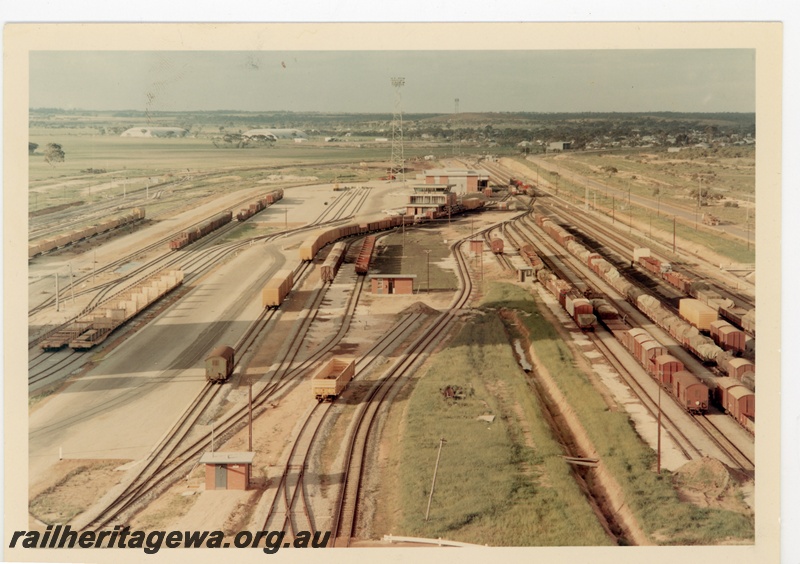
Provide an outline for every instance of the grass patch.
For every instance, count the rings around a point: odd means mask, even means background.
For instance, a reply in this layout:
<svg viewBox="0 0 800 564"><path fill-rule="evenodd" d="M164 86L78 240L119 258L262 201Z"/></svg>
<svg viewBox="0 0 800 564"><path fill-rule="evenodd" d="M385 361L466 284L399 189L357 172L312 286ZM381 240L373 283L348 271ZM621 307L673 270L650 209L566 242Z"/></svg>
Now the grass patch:
<svg viewBox="0 0 800 564"><path fill-rule="evenodd" d="M76 466L70 470L58 481L31 499L29 506L29 511L35 518L46 524L66 523L90 507L104 490L102 483L115 481L117 477L108 478L109 473L121 463L117 460L110 461L87 461Z"/></svg>
<svg viewBox="0 0 800 564"><path fill-rule="evenodd" d="M702 213L709 213L744 228L747 213L745 208L726 208L717 205L702 207L698 213L697 228L694 223L679 219L676 224L676 236L689 243L701 245L737 263L755 263L755 231L752 227L755 220L755 212L751 210L749 214L751 229L751 242L749 246L738 238L716 231L707 230L702 223ZM608 197L603 193L589 190L589 204L608 217L613 217L619 228L624 230L631 221L638 230L648 234L650 227L671 234L673 229L672 215L639 207L635 204L629 207L627 197L617 198ZM632 182L613 176L595 174L582 163L572 159L558 160L559 165L623 191L627 191L630 185L631 193L654 199L651 187L641 187ZM555 187L557 177L558 195L576 205L584 206L586 194L585 187L575 184L563 176L556 177L532 162L520 158L516 159ZM691 208L695 202L675 196L684 192L683 188L671 187L662 191L661 202ZM671 244L671 236L662 244ZM594 160L603 158L593 155Z"/></svg>
<svg viewBox="0 0 800 564"><path fill-rule="evenodd" d="M170 522L174 522L179 518L187 514L192 505L199 499L199 495L183 495L170 493L166 505L156 511L150 512L143 516L136 526L139 530L157 530L161 529Z"/></svg>
<svg viewBox="0 0 800 564"><path fill-rule="evenodd" d="M426 373L417 381L409 400L407 428L402 440L400 461L402 526L404 534L428 537L444 537L473 543L506 546L553 546L610 544L562 458L562 448L553 438L514 358L501 321L495 312L485 312L466 323L448 347L439 353ZM425 513L440 437L447 441L443 448L429 521L425 522ZM445 399L440 389L449 386L461 386L466 395L460 400ZM491 424L476 417L487 414L496 415Z"/></svg>
<svg viewBox="0 0 800 564"><path fill-rule="evenodd" d="M662 544L685 545L715 544L731 540L752 541L754 537L754 522L749 516L726 510L703 508L680 501L672 485L672 473L663 470L661 475L654 473L655 454L638 436L625 412L611 412L585 375L576 369L572 354L555 329L540 313L533 297L523 289L511 284L493 284L484 299L483 306L513 308L526 314L520 316L529 332L537 353L576 412L600 455L625 492L626 499L648 535Z"/></svg>

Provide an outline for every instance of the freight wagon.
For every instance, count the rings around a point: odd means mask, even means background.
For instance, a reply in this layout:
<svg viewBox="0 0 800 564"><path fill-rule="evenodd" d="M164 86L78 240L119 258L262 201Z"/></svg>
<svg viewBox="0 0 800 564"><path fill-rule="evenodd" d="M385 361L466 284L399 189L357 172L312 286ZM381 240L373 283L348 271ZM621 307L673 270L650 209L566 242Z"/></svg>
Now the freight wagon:
<svg viewBox="0 0 800 564"><path fill-rule="evenodd" d="M504 250L504 240L498 237L496 237L491 240L491 251L495 254L503 254Z"/></svg>
<svg viewBox="0 0 800 564"><path fill-rule="evenodd" d="M723 409L743 426L749 429L752 425L749 420L754 421L755 417L755 394L735 380L730 378L719 378L717 382L716 399Z"/></svg>
<svg viewBox="0 0 800 564"><path fill-rule="evenodd" d="M533 246L529 244L527 244L520 248L520 254L528 265L532 267L536 272L543 267L543 263L540 257L537 255Z"/></svg>
<svg viewBox="0 0 800 564"><path fill-rule="evenodd" d="M183 248L216 230L230 222L233 216L231 211L227 211L219 214L210 220L205 222L198 227L187 230L182 233L170 241L170 249L177 250Z"/></svg>
<svg viewBox="0 0 800 564"><path fill-rule="evenodd" d="M43 350L57 350L67 345L76 350L87 350L103 342L113 331L181 284L183 280L183 271L171 270L157 273L123 292L103 302L88 312L51 335L39 344Z"/></svg>
<svg viewBox="0 0 800 564"><path fill-rule="evenodd" d="M327 400L332 400L339 396L353 378L355 369L355 361L351 359L331 358L313 377L311 383L312 393L316 399L320 402Z"/></svg>
<svg viewBox="0 0 800 564"><path fill-rule="evenodd" d="M262 307L265 308L273 307L277 308L281 305L283 301L290 292L293 285L293 270L282 270L277 272L262 290Z"/></svg>
<svg viewBox="0 0 800 564"><path fill-rule="evenodd" d="M581 297L579 293L567 282L560 279L547 269L540 269L536 275L538 280L558 301L560 306L566 311L575 322L581 330L588 331L593 330L596 318L590 301Z"/></svg>
<svg viewBox="0 0 800 564"><path fill-rule="evenodd" d="M355 268L356 273L360 275L364 275L368 273L370 261L377 237L371 235L366 236L356 259Z"/></svg>
<svg viewBox="0 0 800 564"><path fill-rule="evenodd" d="M205 360L206 379L208 382L221 383L225 381L229 378L233 371L235 363L235 356L234 349L229 346L219 346L212 351Z"/></svg>
<svg viewBox="0 0 800 564"><path fill-rule="evenodd" d="M242 208L236 217L239 222L245 221L257 213L265 209L274 203L283 198L283 190L276 190L269 193L252 203L246 208Z"/></svg>
<svg viewBox="0 0 800 564"><path fill-rule="evenodd" d="M636 248L633 255L634 261L682 292L708 306L718 313L719 317L725 319L751 336L755 337L755 309L748 311L734 305L733 301L722 297L719 293L709 288L708 284L700 280L695 280L679 272L673 271L671 265L650 256L650 248Z"/></svg>
<svg viewBox="0 0 800 564"><path fill-rule="evenodd" d="M347 244L343 242L340 242L335 244L333 248L326 259L321 268L321 278L323 282L333 282L346 253L347 249Z"/></svg>
<svg viewBox="0 0 800 564"><path fill-rule="evenodd" d="M128 213L114 217L91 226L78 229L67 234L63 234L40 241L33 244L29 245L29 258L31 258L94 236L115 229L128 225L141 220L145 218L145 210L141 208L135 208Z"/></svg>
<svg viewBox="0 0 800 564"><path fill-rule="evenodd" d="M673 373L672 378L672 394L678 400L682 407L693 413L704 413L708 410L709 391L708 387L703 383L692 373L684 370Z"/></svg>
<svg viewBox="0 0 800 564"><path fill-rule="evenodd" d="M565 248L573 255L582 259L597 274L612 286L630 302L702 361L709 364L717 363L723 371L728 369L727 364L721 360L730 358L730 354L723 351L710 337L700 334L698 328L672 314L654 297L647 294L630 283L609 263L595 253L590 253L577 242L568 242ZM707 398L703 407L702 389L693 387L688 391L689 381L676 384L674 380L676 371L671 371L673 394L681 393L676 396L683 406L692 410L707 409ZM703 309L691 302L684 303L684 314L701 327L706 326L710 330L710 324L717 316L712 307L695 298L694 302L704 305L707 309ZM651 374L658 370L655 359L661 354L651 358L651 364L644 366ZM538 214L534 218L540 226L547 226L550 219ZM642 344L646 342L640 340L638 356L632 344L629 349L642 363ZM655 352L666 349L646 344L645 349L649 348ZM754 428L752 423L741 423L745 419L737 418L740 423L750 429ZM754 372L747 372L747 379L754 382ZM708 308L714 313L713 319L709 319ZM663 369L661 375L655 377L666 379ZM619 338L620 331L613 331ZM677 372L692 374L685 370ZM705 386L698 378L697 383ZM553 236L553 230L546 230ZM750 318L754 319L754 311ZM689 376L681 376L687 380Z"/></svg>

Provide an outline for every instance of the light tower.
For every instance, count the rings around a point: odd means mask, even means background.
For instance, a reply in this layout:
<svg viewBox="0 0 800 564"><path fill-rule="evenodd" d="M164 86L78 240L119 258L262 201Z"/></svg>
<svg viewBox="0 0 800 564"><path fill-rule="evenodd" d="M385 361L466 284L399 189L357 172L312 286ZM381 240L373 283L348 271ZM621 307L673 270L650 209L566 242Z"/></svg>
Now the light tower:
<svg viewBox="0 0 800 564"><path fill-rule="evenodd" d="M404 185L405 184L404 169L403 136L401 98L401 88L405 83L404 77L391 77L391 83L395 90L395 95L392 128L392 144L390 170L388 173L396 178L399 174Z"/></svg>
<svg viewBox="0 0 800 564"><path fill-rule="evenodd" d="M455 97L454 102L454 117L452 125L453 127L453 155L461 155L460 138L458 132L456 120L459 113L459 109L460 99Z"/></svg>

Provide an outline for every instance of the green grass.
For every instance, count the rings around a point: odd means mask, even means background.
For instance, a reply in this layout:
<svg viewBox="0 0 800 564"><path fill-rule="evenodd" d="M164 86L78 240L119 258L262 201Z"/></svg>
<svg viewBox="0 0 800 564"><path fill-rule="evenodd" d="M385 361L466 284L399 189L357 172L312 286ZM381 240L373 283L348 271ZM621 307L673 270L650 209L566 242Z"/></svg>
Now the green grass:
<svg viewBox="0 0 800 564"><path fill-rule="evenodd" d="M755 232L751 229L751 242L748 249L746 241L710 230L703 225L701 213L710 213L728 221L744 224L746 212L743 208L726 208L719 206L704 206L698 215L697 229L694 222L685 223L680 219L676 224L676 236L690 243L699 244L737 263L755 263ZM604 215L614 218L616 223L623 229L631 222L631 210L628 205L627 199L611 198L599 193L595 196L591 190L589 196L590 207L596 206ZM633 224L641 231L649 235L651 222L654 230L661 230L671 235L661 243L670 245L672 241L672 217L647 209L641 208L634 204L632 208ZM585 188L576 184L561 176L558 180L558 192L560 196L577 205L583 205L585 201ZM530 161L518 159L535 173L538 169L542 178L555 185L557 178ZM609 181L606 175L598 180L614 187L627 190L627 183L616 181ZM652 197L652 191L632 188L631 193ZM688 201L679 199L670 199L674 203L686 206ZM572 166L576 172L584 174L585 170ZM754 212L749 217L751 226L754 225ZM665 194L661 201L665 203L670 200ZM559 166L569 166L563 161L559 161Z"/></svg>
<svg viewBox="0 0 800 564"><path fill-rule="evenodd" d="M611 545L561 457L563 451L540 416L540 408L528 389L524 374L517 365L509 346L502 323L496 313L488 312L468 322L448 347L437 355L431 367L417 382L409 400L407 430L402 440L399 474L401 478L402 533L415 536L441 537L468 542L501 546ZM443 436L447 441L443 448L429 520L424 519L439 442ZM447 385L462 387L468 394L463 400L446 400L440 390ZM485 414L496 415L494 422L488 423L476 418ZM524 429L528 429L534 448L529 446ZM521 409L522 421L517 416Z"/></svg>
<svg viewBox="0 0 800 564"><path fill-rule="evenodd" d="M533 297L523 289L510 284L494 284L484 299L484 306L509 308L524 312L521 317L531 337L538 357L548 369L579 418L604 462L615 476L625 493L626 499L648 535L663 544L688 545L717 543L730 539L752 541L754 534L754 524L752 519L740 513L715 509L703 509L691 504L681 502L671 484L671 472L662 470L661 476L655 472L655 454L638 436L625 412L611 412L585 375L577 369L571 353L552 325L543 318Z"/></svg>

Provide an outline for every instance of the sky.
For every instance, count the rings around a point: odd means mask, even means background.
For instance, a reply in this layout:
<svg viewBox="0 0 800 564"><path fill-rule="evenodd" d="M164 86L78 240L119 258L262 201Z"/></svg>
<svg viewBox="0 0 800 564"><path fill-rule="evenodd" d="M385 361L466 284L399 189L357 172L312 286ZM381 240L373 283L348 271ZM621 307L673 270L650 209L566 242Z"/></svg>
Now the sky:
<svg viewBox="0 0 800 564"><path fill-rule="evenodd" d="M484 51L37 51L30 54L30 107L99 110L177 111L182 110L308 111L360 113L392 113L396 94L390 80L394 75L406 78L400 92L403 113L452 113L459 98L459 112L635 112L658 111L693 112L755 112L755 50L746 49L668 50Z"/></svg>

